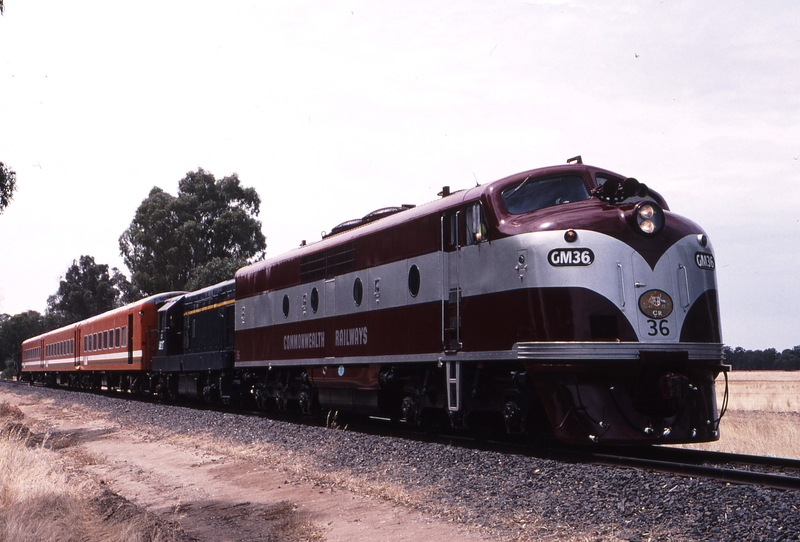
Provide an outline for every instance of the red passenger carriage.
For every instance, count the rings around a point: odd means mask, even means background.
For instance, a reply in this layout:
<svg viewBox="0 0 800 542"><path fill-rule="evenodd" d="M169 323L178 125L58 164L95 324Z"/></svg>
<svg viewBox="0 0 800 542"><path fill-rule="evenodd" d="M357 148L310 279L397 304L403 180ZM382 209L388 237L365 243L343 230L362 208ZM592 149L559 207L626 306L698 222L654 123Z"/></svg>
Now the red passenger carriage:
<svg viewBox="0 0 800 542"><path fill-rule="evenodd" d="M143 383L142 377L150 370L151 360L157 349L156 324L158 307L177 293L165 293L150 297L77 323L41 335L27 340L22 345L22 372L30 372L32 381L50 384L58 384L89 388L97 388L104 386L126 389L138 389Z"/></svg>

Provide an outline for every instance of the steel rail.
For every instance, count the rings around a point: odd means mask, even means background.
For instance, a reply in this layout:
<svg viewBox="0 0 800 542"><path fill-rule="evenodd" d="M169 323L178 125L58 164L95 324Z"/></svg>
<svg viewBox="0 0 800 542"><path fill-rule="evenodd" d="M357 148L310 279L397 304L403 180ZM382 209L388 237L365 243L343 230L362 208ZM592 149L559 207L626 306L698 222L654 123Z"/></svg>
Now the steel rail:
<svg viewBox="0 0 800 542"><path fill-rule="evenodd" d="M612 466L629 467L651 470L686 476L692 476L718 480L730 483L762 486L776 489L800 491L800 477L725 468L652 459L639 458L621 455L614 455L599 453L578 454L590 462Z"/></svg>

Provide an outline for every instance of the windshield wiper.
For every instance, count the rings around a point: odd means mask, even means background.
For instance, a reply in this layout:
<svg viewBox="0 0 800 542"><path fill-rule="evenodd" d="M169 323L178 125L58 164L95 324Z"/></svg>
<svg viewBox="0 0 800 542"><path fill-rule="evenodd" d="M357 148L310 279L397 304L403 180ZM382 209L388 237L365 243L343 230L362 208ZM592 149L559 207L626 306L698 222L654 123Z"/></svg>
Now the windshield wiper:
<svg viewBox="0 0 800 542"><path fill-rule="evenodd" d="M511 196L523 187L532 177L532 175L528 175L522 182L509 193L504 197L509 197Z"/></svg>

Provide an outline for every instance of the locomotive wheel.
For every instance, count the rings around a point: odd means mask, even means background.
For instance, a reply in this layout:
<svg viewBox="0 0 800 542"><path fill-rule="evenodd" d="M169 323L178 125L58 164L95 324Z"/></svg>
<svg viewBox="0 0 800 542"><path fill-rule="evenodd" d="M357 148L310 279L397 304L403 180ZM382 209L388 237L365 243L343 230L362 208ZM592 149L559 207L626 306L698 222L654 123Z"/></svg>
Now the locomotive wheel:
<svg viewBox="0 0 800 542"><path fill-rule="evenodd" d="M313 416L313 411L314 401L311 392L308 390L304 390L300 392L299 399L299 405L304 416L308 417Z"/></svg>
<svg viewBox="0 0 800 542"><path fill-rule="evenodd" d="M503 411L503 417L505 424L506 430L509 434L522 432L524 425L524 418L523 413L517 402L513 400L510 400L505 403Z"/></svg>
<svg viewBox="0 0 800 542"><path fill-rule="evenodd" d="M278 410L282 413L288 412L288 398L286 397L286 393L284 389L280 388L276 392L275 400Z"/></svg>
<svg viewBox="0 0 800 542"><path fill-rule="evenodd" d="M254 393L253 393L257 408L262 411L266 412L270 410L271 405L269 397L266 388L263 384L259 384L254 387Z"/></svg>
<svg viewBox="0 0 800 542"><path fill-rule="evenodd" d="M411 395L407 395L402 399L401 409L403 417L408 424L413 425L420 425L420 411L419 402L416 396Z"/></svg>

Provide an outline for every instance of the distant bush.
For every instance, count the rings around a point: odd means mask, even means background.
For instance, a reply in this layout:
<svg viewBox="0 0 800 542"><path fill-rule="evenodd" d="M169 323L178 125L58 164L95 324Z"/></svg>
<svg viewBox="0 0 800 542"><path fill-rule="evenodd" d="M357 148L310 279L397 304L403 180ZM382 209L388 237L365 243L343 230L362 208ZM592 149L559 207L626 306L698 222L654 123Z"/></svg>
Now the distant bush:
<svg viewBox="0 0 800 542"><path fill-rule="evenodd" d="M746 350L741 347L732 348L727 346L724 347L724 357L725 363L730 364L734 370L800 370L800 344L790 349L786 349L779 353L776 349L772 348L764 350Z"/></svg>
<svg viewBox="0 0 800 542"><path fill-rule="evenodd" d="M5 362L5 366L0 374L0 378L5 379L11 379L15 376L16 372L16 365L14 361L8 358Z"/></svg>

